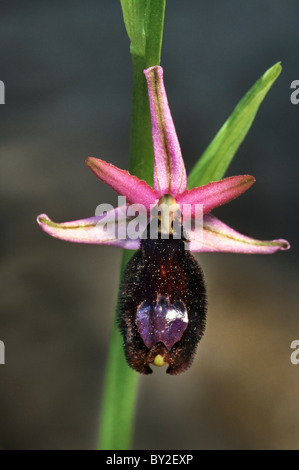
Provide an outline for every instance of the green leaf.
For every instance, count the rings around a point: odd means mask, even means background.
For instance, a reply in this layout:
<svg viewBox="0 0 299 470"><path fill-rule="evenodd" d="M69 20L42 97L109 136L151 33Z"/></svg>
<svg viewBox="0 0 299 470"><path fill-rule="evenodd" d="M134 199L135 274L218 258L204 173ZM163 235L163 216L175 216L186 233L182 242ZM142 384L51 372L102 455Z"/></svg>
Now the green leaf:
<svg viewBox="0 0 299 470"><path fill-rule="evenodd" d="M163 32L165 9L166 0L148 0L148 7L146 11L145 27L146 37L145 62L145 68L160 64L161 56L161 51Z"/></svg>
<svg viewBox="0 0 299 470"><path fill-rule="evenodd" d="M128 35L130 40L130 51L132 55L145 58L145 68L159 64L160 60L162 40L166 0L120 0L126 29Z"/></svg>
<svg viewBox="0 0 299 470"><path fill-rule="evenodd" d="M123 13L124 22L130 41L130 50L132 55L141 56L145 56L145 44L146 40L145 35L145 20L147 4L147 0L120 0Z"/></svg>
<svg viewBox="0 0 299 470"><path fill-rule="evenodd" d="M272 85L281 72L281 64L277 63L265 72L262 76L245 95L238 104L231 115L219 131L196 164L192 170L188 178L188 189L209 183L209 182L222 179L231 161L250 128L261 103Z"/></svg>

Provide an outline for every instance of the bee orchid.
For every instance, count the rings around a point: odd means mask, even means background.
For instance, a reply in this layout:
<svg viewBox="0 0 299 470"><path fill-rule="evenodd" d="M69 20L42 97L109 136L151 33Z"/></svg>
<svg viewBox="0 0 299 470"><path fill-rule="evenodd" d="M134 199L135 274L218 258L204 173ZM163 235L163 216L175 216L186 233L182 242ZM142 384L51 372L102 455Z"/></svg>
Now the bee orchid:
<svg viewBox="0 0 299 470"><path fill-rule="evenodd" d="M210 213L215 208L229 202L249 189L255 181L254 177L246 175L230 177L195 188L187 190L187 179L185 167L168 103L163 80L163 67L156 66L145 70L148 87L152 124L152 130L154 153L154 183L152 188L144 181L131 174L97 158L90 157L86 159L86 164L100 180L112 187L119 195L125 196L129 204L143 204L148 210L151 205L156 205L161 197L167 194L172 195L179 205L188 204L194 205L200 203L203 207L203 236L198 241L193 233L187 233L190 243L190 250L194 252L223 252L257 254L270 254L280 250L285 250L289 248L288 241L281 239L266 241L256 240L241 234L226 225ZM129 249L138 249L140 245L140 239L114 239L105 237L103 231L98 230L99 224L103 219L107 220L107 214L63 223L55 223L45 214L40 214L37 220L42 229L51 236L70 242L113 245ZM117 208L108 215L117 217Z"/></svg>
<svg viewBox="0 0 299 470"><path fill-rule="evenodd" d="M184 247L185 242L191 252L219 252L257 254L269 254L289 248L289 243L283 239L264 241L254 239L239 233L211 214L212 210L231 201L249 189L256 180L250 175L233 176L188 190L186 169L168 103L163 80L163 68L156 66L145 70L151 114L154 157L153 187L128 172L102 160L90 156L85 163L97 177L126 199L126 204L103 214L71 222L55 223L44 214L40 215L37 220L42 229L53 237L72 242L109 245L138 250L129 263L123 281L120 296L119 326L123 335L125 352L129 365L141 373L151 373L150 364L159 365L168 364L167 373L176 374L186 369L191 363L198 343L204 332L206 309L205 287L201 270L194 257ZM184 223L184 215L178 239L174 236L173 225L169 225L169 238L165 241L162 236L163 229L160 223L156 241L142 235L138 237L120 236L117 229L113 236L100 228L108 220L128 226L132 219L126 212L130 204L143 205L148 217L142 229L143 234L148 232L151 209L165 203L174 207L172 221L177 213L183 212L184 206L190 206L189 218L196 219L196 204L202 208L202 230L198 231Z"/></svg>

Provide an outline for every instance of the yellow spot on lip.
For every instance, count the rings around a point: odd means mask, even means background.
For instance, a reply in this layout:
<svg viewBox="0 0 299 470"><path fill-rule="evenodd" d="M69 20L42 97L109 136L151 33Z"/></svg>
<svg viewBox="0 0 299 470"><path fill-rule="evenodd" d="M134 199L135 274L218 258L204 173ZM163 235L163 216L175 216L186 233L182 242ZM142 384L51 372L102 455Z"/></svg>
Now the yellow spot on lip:
<svg viewBox="0 0 299 470"><path fill-rule="evenodd" d="M159 353L155 358L153 362L154 365L158 367L161 367L165 365L167 363L164 360L164 359Z"/></svg>

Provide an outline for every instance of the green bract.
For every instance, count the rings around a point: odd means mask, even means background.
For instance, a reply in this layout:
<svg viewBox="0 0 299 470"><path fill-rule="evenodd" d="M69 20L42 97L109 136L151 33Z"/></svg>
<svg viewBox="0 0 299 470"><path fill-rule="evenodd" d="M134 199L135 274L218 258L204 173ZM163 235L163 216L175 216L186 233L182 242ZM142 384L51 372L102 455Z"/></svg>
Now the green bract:
<svg viewBox="0 0 299 470"><path fill-rule="evenodd" d="M261 103L272 85L281 71L281 64L277 63L265 72L262 76L250 89L240 101L232 113L211 142L188 176L188 188L190 189L199 185L207 184L209 182L221 179L225 173L240 145L246 136L252 124Z"/></svg>

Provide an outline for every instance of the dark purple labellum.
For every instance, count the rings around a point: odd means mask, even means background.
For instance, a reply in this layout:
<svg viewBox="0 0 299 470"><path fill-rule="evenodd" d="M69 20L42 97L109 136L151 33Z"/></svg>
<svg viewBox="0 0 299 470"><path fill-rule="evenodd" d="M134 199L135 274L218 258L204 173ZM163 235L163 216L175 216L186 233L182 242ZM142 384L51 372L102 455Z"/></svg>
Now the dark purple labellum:
<svg viewBox="0 0 299 470"><path fill-rule="evenodd" d="M184 243L185 239L182 228L182 239L175 239L170 235L169 239L147 239L141 240L141 247L130 260L126 268L122 283L119 301L119 312L118 323L124 339L124 348L127 361L132 368L141 373L148 374L152 372L150 364L161 365L168 363L167 373L176 374L184 371L190 366L194 357L197 345L204 333L206 313L206 292L201 268L190 252L185 250Z"/></svg>

